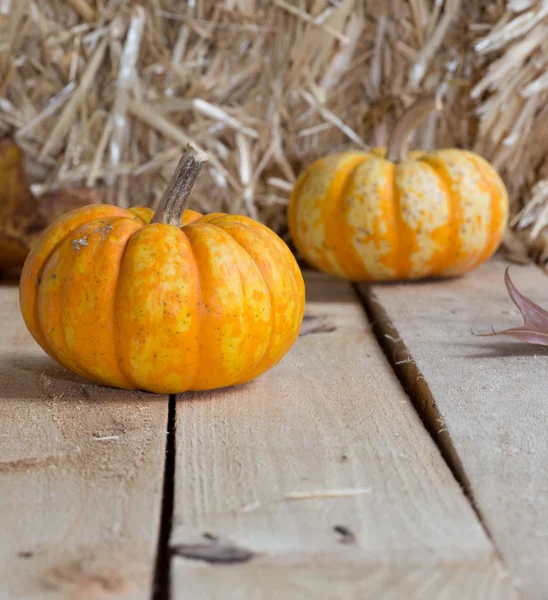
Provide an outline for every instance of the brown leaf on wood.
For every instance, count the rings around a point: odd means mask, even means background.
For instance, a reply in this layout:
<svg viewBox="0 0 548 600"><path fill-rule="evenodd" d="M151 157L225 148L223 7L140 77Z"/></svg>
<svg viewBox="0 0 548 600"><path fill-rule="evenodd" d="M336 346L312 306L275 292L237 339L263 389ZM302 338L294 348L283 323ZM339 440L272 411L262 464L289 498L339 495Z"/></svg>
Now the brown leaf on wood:
<svg viewBox="0 0 548 600"><path fill-rule="evenodd" d="M20 148L9 138L5 138L0 141L0 270L22 266L33 242L47 226L64 213L87 204L102 202L102 195L100 191L92 189L67 188L49 192L37 199L31 192L24 168L24 155Z"/></svg>
<svg viewBox="0 0 548 600"><path fill-rule="evenodd" d="M200 560L213 564L230 564L246 562L250 561L256 554L249 550L220 539L213 535L206 533L204 536L208 542L185 544L178 544L172 548L172 552L178 556L189 559Z"/></svg>
<svg viewBox="0 0 548 600"><path fill-rule="evenodd" d="M510 277L508 267L505 273L505 282L509 295L522 314L525 323L520 327L512 328L491 333L475 334L481 336L505 335L513 337L523 342L540 345L548 346L548 312L519 292L513 283Z"/></svg>

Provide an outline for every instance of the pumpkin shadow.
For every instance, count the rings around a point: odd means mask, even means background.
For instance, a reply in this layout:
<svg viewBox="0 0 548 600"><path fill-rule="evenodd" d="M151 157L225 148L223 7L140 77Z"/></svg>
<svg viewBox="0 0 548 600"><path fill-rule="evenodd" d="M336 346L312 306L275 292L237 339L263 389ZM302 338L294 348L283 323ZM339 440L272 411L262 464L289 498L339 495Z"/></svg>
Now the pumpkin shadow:
<svg viewBox="0 0 548 600"><path fill-rule="evenodd" d="M33 356L29 357L20 355L5 358L2 362L2 368L0 372L9 372L10 378L10 383L26 378L30 383L36 377L45 377L65 382L90 385L91 382L68 370L55 362L47 356Z"/></svg>
<svg viewBox="0 0 548 600"><path fill-rule="evenodd" d="M2 386L2 398L7 399L32 400L61 400L81 403L92 402L110 402L134 400L148 401L152 400L165 401L167 394L158 394L142 390L125 390L95 383L69 371L46 356L27 357L20 355L3 359L0 368L0 382ZM251 382L245 384L208 391L194 392L186 392L176 395L177 401L199 401L210 400L220 393L225 401L241 393L246 387L255 384Z"/></svg>
<svg viewBox="0 0 548 600"><path fill-rule="evenodd" d="M442 284L446 284L461 280L465 276L461 275L455 275L453 276L442 276L428 277L420 279L406 280L401 280L362 282L353 282L354 287L355 286L366 288L380 287L387 288L402 286L436 286Z"/></svg>
<svg viewBox="0 0 548 600"><path fill-rule="evenodd" d="M87 380L57 364L47 356L24 356L19 354L12 357L4 357L0 367L0 382L2 382L2 398L34 401L63 399L63 401L84 403L88 401L98 402L104 399L110 401L127 401L129 396L142 395L146 393L129 390L121 390L100 385ZM146 396L153 397L152 393Z"/></svg>
<svg viewBox="0 0 548 600"><path fill-rule="evenodd" d="M261 379L259 378L255 380L241 384L208 390L202 391L192 391L176 394L175 395L177 402L186 403L209 401L221 401L224 403L241 399L242 391L251 389Z"/></svg>
<svg viewBox="0 0 548 600"><path fill-rule="evenodd" d="M490 342L477 343L469 342L463 342L455 344L461 347L473 348L477 351L463 354L462 358L475 360L480 359L491 359L515 357L548 357L548 347L504 340L493 340Z"/></svg>
<svg viewBox="0 0 548 600"><path fill-rule="evenodd" d="M317 302L325 304L334 303L350 303L354 302L354 298L348 294L349 281L326 274L315 271L307 271L304 273L306 282L305 286L306 298L306 303L313 303Z"/></svg>

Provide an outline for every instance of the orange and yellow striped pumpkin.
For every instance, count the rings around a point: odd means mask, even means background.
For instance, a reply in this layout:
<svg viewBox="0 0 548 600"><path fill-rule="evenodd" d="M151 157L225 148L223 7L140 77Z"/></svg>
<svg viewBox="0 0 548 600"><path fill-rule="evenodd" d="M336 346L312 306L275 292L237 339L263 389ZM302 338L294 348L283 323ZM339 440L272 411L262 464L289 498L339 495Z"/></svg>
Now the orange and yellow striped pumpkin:
<svg viewBox="0 0 548 600"><path fill-rule="evenodd" d="M509 202L506 189L495 169L483 158L471 152L455 149L440 150L432 153L412 152L406 160L387 160L385 149L375 149L369 152L346 152L321 159L310 166L300 177L291 196L288 215L290 231L294 244L306 261L319 270L357 281L407 280L436 276L460 275L474 268L493 254L501 241L506 228ZM409 122L416 122L417 114L432 107L421 105L410 110L396 136L395 146L401 146L401 140L409 131ZM388 154L397 158L398 152L389 149Z"/></svg>
<svg viewBox="0 0 548 600"><path fill-rule="evenodd" d="M170 187L163 208L156 214L145 208L126 209L110 205L94 205L67 213L46 230L29 254L21 275L20 301L23 317L33 337L52 358L71 370L98 383L129 389L137 388L160 393L170 393L217 388L249 381L279 362L297 338L304 311L304 285L298 265L284 242L273 231L245 216L184 212L184 202L201 164L195 162L189 181L184 179L185 169Z"/></svg>

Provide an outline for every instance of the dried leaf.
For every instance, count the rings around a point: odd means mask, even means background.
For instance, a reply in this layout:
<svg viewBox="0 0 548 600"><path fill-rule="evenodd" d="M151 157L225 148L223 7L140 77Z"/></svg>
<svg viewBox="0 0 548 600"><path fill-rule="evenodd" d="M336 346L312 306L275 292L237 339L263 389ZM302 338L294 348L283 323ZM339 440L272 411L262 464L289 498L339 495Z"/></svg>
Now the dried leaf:
<svg viewBox="0 0 548 600"><path fill-rule="evenodd" d="M0 232L0 272L5 269L14 268L23 264L28 252L27 246L18 240L4 233Z"/></svg>
<svg viewBox="0 0 548 600"><path fill-rule="evenodd" d="M177 555L184 558L203 561L212 564L230 564L246 562L250 561L255 556L254 552L226 541L221 540L215 536L207 533L203 536L209 541L200 543L179 544L173 547L172 552Z"/></svg>
<svg viewBox="0 0 548 600"><path fill-rule="evenodd" d="M505 273L505 282L509 295L522 314L524 321L523 326L490 333L475 334L481 336L506 335L527 343L548 346L548 312L519 292L513 283L510 277L508 267Z"/></svg>
<svg viewBox="0 0 548 600"><path fill-rule="evenodd" d="M102 190L85 188L60 188L60 189L48 192L38 198L38 211L48 224L52 222L64 213L79 207L89 204L96 204L104 202L104 194Z"/></svg>
<svg viewBox="0 0 548 600"><path fill-rule="evenodd" d="M37 199L31 192L24 168L24 155L20 148L9 138L0 140L0 270L22 266L32 244L41 232L52 222L64 213L87 204L102 202L102 195L98 190L90 189L67 188L49 192Z"/></svg>

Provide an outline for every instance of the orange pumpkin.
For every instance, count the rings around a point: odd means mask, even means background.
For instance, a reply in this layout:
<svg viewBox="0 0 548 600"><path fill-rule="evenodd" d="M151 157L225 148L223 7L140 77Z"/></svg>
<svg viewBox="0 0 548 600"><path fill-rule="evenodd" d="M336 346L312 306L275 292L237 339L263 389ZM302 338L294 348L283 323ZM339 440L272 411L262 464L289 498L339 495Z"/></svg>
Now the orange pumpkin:
<svg viewBox="0 0 548 600"><path fill-rule="evenodd" d="M389 149L374 149L369 152L346 152L321 159L310 166L300 177L291 196L288 215L290 231L295 246L310 264L323 271L357 281L407 280L435 276L459 275L474 268L493 254L501 241L507 224L509 202L506 188L496 171L487 161L472 152L455 149L440 150L432 153L414 152L406 159L405 145L408 135L419 119L434 108L436 99L426 98L413 105L395 127Z"/></svg>
<svg viewBox="0 0 548 600"><path fill-rule="evenodd" d="M32 193L24 166L25 158L22 149L10 138L1 138L0 143L0 270L22 267L32 245L42 231L57 218L67 211L93 203L101 203L103 194L98 189L80 188L62 188L47 192L38 197Z"/></svg>
<svg viewBox="0 0 548 600"><path fill-rule="evenodd" d="M281 360L298 335L304 308L304 283L293 254L274 232L249 218L218 213L205 216L186 210L180 227L186 199L205 159L204 154L189 148L183 158L156 214L145 208L126 209L110 205L95 205L76 210L61 217L42 234L26 261L21 277L20 302L23 317L33 337L52 358L71 370L95 382L127 389L142 389L160 393L175 393L191 390L206 390L250 381Z"/></svg>

